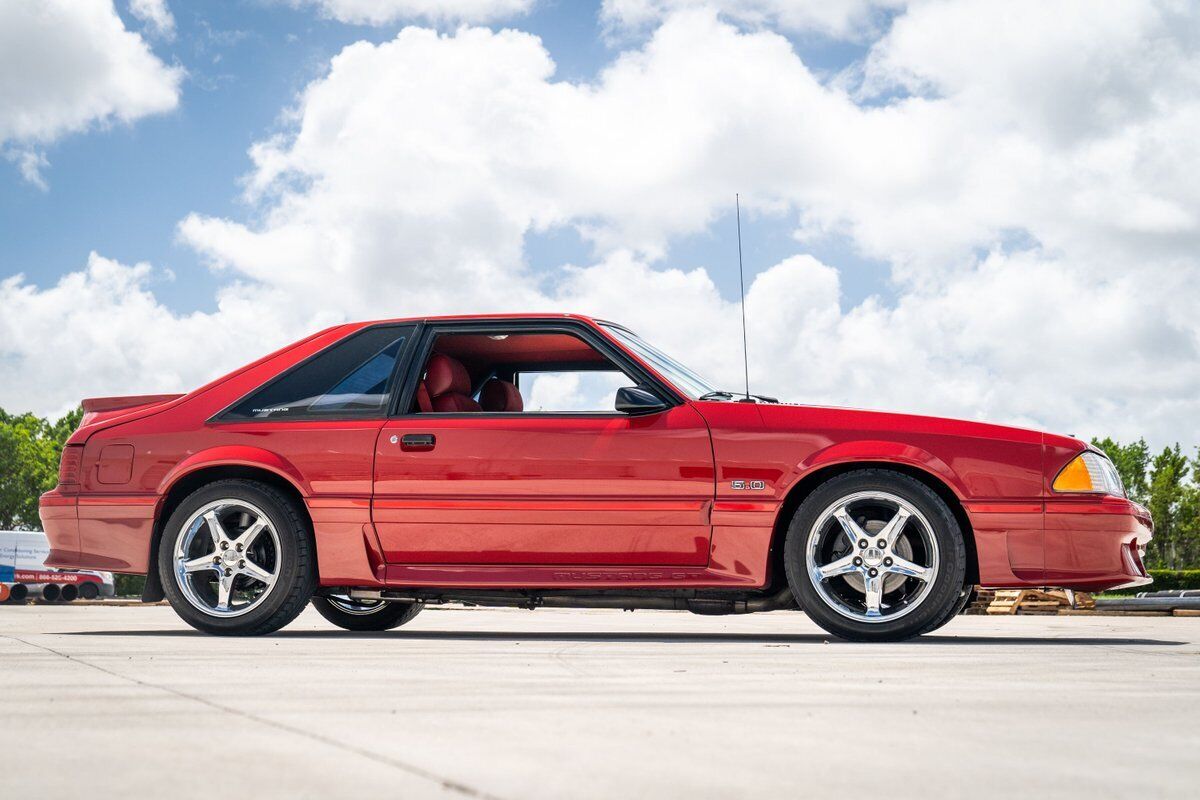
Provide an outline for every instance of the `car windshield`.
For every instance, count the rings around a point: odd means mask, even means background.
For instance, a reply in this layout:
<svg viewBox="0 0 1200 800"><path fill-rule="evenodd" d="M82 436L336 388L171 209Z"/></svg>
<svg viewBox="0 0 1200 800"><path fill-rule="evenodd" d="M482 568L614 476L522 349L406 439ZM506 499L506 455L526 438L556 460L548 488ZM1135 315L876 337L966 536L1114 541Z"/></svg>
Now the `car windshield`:
<svg viewBox="0 0 1200 800"><path fill-rule="evenodd" d="M677 388L693 399L698 399L704 396L718 391L709 382L627 329L610 323L601 323L604 328L657 371Z"/></svg>

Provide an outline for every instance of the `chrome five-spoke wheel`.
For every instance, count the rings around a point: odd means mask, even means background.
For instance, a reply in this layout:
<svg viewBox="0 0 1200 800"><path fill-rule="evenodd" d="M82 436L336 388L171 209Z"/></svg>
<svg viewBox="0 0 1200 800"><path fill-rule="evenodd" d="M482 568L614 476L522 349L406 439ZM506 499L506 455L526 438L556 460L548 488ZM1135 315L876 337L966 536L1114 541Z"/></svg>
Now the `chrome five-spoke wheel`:
<svg viewBox="0 0 1200 800"><path fill-rule="evenodd" d="M806 565L819 596L834 611L856 621L874 623L897 618L912 612L925 598L938 570L939 555L937 542L929 522L915 506L903 498L884 491L861 491L838 499L826 507L809 530L806 552Z"/></svg>
<svg viewBox="0 0 1200 800"><path fill-rule="evenodd" d="M245 500L227 498L210 502L195 510L184 523L181 535L175 541L173 561L177 583L183 596L191 605L208 616L226 618L241 616L251 611L261 603L278 581L281 563L279 535L268 517L260 508Z"/></svg>
<svg viewBox="0 0 1200 800"><path fill-rule="evenodd" d="M380 631L392 629L408 622L422 610L423 604L419 602L403 601L388 601L352 598L346 594L334 592L313 598L312 604L325 619L343 629L354 631Z"/></svg>
<svg viewBox="0 0 1200 800"><path fill-rule="evenodd" d="M892 641L920 635L944 625L960 607L967 581L967 553L961 526L950 506L929 484L907 474L882 468L863 468L832 477L812 490L798 506L784 542L784 561L788 582L799 606L822 628L845 639L869 641Z"/></svg>
<svg viewBox="0 0 1200 800"><path fill-rule="evenodd" d="M325 596L330 604L342 613L360 616L365 616L374 614L386 608L386 602L379 600L356 600L343 595L332 594Z"/></svg>
<svg viewBox="0 0 1200 800"><path fill-rule="evenodd" d="M176 506L165 523L157 549L157 566L164 594L181 618L197 630L219 635L263 635L277 630L292 621L310 601L317 581L312 529L302 500L280 486L243 478L217 479L196 489Z"/></svg>

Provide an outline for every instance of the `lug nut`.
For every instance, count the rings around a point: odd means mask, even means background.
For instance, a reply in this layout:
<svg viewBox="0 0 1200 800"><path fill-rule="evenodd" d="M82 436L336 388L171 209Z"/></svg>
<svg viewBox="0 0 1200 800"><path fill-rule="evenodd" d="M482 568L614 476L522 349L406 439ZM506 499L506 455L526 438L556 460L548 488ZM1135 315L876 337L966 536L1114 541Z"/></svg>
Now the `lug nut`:
<svg viewBox="0 0 1200 800"><path fill-rule="evenodd" d="M886 540L880 538L877 542L877 546L881 549L886 548Z"/></svg>
<svg viewBox="0 0 1200 800"><path fill-rule="evenodd" d="M853 560L853 564L856 566L860 566L863 564L863 560L859 557L855 557Z"/></svg>
<svg viewBox="0 0 1200 800"><path fill-rule="evenodd" d="M213 559L213 563L218 565L221 561L220 557L214 557Z"/></svg>
<svg viewBox="0 0 1200 800"><path fill-rule="evenodd" d="M885 557L884 562L883 562L885 566L890 566L894 563L893 562L892 558L888 557L886 559Z"/></svg>
<svg viewBox="0 0 1200 800"><path fill-rule="evenodd" d="M242 543L239 542L236 546L236 550L239 552L242 552L244 548L243 547Z"/></svg>
<svg viewBox="0 0 1200 800"><path fill-rule="evenodd" d="M878 570L872 567L869 571L869 576L873 578L878 576Z"/></svg>
<svg viewBox="0 0 1200 800"><path fill-rule="evenodd" d="M239 560L238 565L239 569L245 567L246 563L244 560Z"/></svg>
<svg viewBox="0 0 1200 800"><path fill-rule="evenodd" d="M860 549L865 549L867 548L869 543L868 544L867 540L863 539L858 542L858 545Z"/></svg>
<svg viewBox="0 0 1200 800"><path fill-rule="evenodd" d="M230 543L223 541L220 544L220 550L224 550L228 549Z"/></svg>
<svg viewBox="0 0 1200 800"><path fill-rule="evenodd" d="M232 570L228 568L226 568L224 572L224 576L228 577L232 575Z"/></svg>

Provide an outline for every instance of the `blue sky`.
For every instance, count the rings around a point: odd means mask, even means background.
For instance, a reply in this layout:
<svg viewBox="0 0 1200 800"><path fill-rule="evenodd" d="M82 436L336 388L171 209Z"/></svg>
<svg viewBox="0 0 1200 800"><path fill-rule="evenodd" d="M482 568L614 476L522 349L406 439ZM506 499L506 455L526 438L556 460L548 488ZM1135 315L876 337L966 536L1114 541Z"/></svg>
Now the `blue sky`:
<svg viewBox="0 0 1200 800"><path fill-rule="evenodd" d="M160 59L187 69L180 105L172 112L65 136L46 149L48 192L19 179L15 166L0 160L0 276L24 273L29 281L43 286L79 269L91 250L125 263L148 261L165 271L154 279L154 292L166 306L180 312L212 308L220 276L213 275L197 252L176 237L176 226L190 211L250 221L256 213L241 200L240 180L250 168L247 148L280 129L280 118L300 90L327 71L330 59L348 44L363 40L379 43L393 38L404 23L380 26L347 24L281 3L239 0L235 2L176 4L173 8L178 34L170 43L148 38ZM491 27L515 27L538 35L556 63L555 79L588 83L633 40L606 40L599 17L599 2L542 1L531 13ZM706 266L725 297L737 297L735 219L724 213L707 231L675 240L666 263L684 268ZM843 290L848 301L889 292L888 264L860 256L843 237L829 237L805 248L816 256L843 269ZM747 215L742 218L745 265L751 275L795 252L792 217ZM547 234L529 233L526 257L535 270L550 270L564 263L587 263L591 250L571 228L557 228ZM833 74L862 57L866 47L812 34L788 36L804 62L819 72ZM116 9L131 31L141 27L121 2Z"/></svg>

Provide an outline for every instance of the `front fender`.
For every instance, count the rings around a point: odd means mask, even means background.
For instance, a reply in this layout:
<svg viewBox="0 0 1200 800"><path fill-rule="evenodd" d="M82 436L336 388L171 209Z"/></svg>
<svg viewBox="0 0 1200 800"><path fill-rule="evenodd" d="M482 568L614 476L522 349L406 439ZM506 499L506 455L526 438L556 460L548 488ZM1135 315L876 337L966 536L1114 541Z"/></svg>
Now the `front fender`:
<svg viewBox="0 0 1200 800"><path fill-rule="evenodd" d="M918 469L935 477L948 486L961 501L967 494L962 482L953 470L941 459L924 449L908 443L885 440L856 440L836 443L812 453L797 465L794 483L822 469L838 465L871 462L895 464Z"/></svg>

